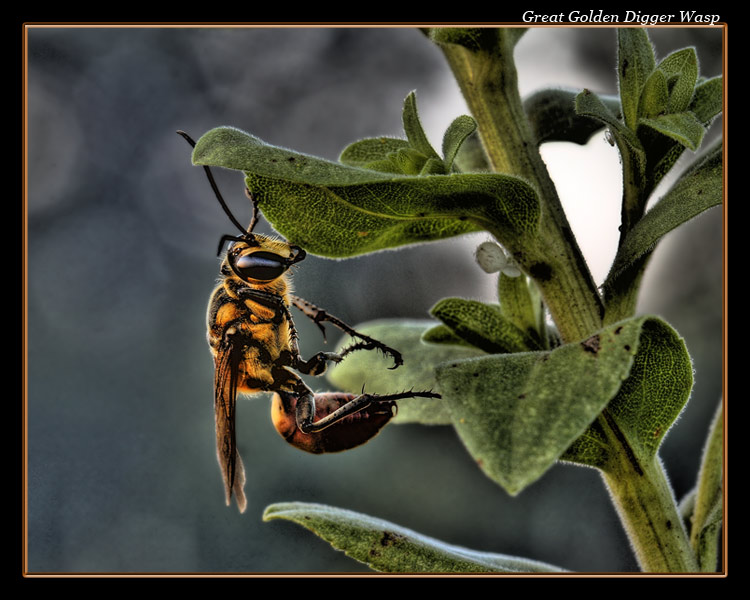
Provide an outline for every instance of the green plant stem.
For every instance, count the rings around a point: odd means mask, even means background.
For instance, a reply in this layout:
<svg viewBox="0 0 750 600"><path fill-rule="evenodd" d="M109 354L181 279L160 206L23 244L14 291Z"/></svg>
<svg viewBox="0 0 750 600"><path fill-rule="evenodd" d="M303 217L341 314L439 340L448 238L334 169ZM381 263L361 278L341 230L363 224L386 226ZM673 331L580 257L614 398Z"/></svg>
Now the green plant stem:
<svg viewBox="0 0 750 600"><path fill-rule="evenodd" d="M625 142L619 142L619 147L623 170L623 195L622 202L620 236L618 244L618 249L623 243L625 238L634 225L642 218L647 199L644 192L645 183L644 165L642 165L636 152L632 150Z"/></svg>
<svg viewBox="0 0 750 600"><path fill-rule="evenodd" d="M583 339L602 327L603 305L560 203L556 190L542 159L524 111L517 85L517 77L510 39L501 37L501 47L495 51L473 50L454 44L444 44L442 48L472 113L478 124L484 147L493 170L522 177L531 183L539 193L542 209L539 237L531 246L519 249L510 248L516 260L537 282L563 339L570 342Z"/></svg>
<svg viewBox="0 0 750 600"><path fill-rule="evenodd" d="M644 274L646 266L652 253L648 253L638 259L619 276L613 280L608 278L602 288L606 309L604 321L605 326L628 318L635 314L637 305L640 284Z"/></svg>
<svg viewBox="0 0 750 600"><path fill-rule="evenodd" d="M602 470L604 479L642 570L646 572L673 573L698 572L699 568L677 508L674 497L658 456L647 462L639 462L611 415L605 410L597 420L614 451L609 454L608 464Z"/></svg>
<svg viewBox="0 0 750 600"><path fill-rule="evenodd" d="M723 476L723 408L721 404L713 421L705 449L699 475L694 508L691 518L690 544L698 557L703 572L711 572L716 570L720 527L720 518L712 519L714 513L723 514L723 492L722 488Z"/></svg>
<svg viewBox="0 0 750 600"><path fill-rule="evenodd" d="M538 241L522 251L511 249L517 261L536 282L563 339L568 342L583 339L602 327L604 312L603 304L565 215L554 185L545 166L523 109L518 89L511 36L501 37L499 47L492 50L467 48L457 44L443 44L443 51L479 128L486 154L493 169L525 178L539 193L542 212ZM653 572L697 572L698 566L661 464L657 459L641 465L606 409L598 419L612 450L603 476L643 571ZM638 215L639 180L628 182L624 209L629 221ZM627 313L634 306L633 298L623 308Z"/></svg>

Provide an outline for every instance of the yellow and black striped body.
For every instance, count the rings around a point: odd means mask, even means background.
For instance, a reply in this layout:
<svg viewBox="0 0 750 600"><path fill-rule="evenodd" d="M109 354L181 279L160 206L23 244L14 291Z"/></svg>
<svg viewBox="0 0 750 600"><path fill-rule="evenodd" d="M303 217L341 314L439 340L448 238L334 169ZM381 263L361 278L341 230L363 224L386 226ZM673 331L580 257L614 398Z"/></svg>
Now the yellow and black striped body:
<svg viewBox="0 0 750 600"><path fill-rule="evenodd" d="M299 354L296 341L296 333L288 310L290 286L285 266L278 276L265 280L256 280L238 275L239 266L253 260L253 256L275 256L280 260L293 259L294 248L289 244L256 234L232 245L222 262L221 271L222 279L211 296L207 313L207 335L215 366L214 393L218 458L224 475L227 503L234 491L240 508L244 510L244 469L236 447L235 428L236 397L238 392L251 394L263 391L280 391L291 392L298 389L301 379L288 367L294 364ZM276 273L260 274L271 278Z"/></svg>
<svg viewBox="0 0 750 600"><path fill-rule="evenodd" d="M237 294L237 286L252 287L242 281L239 285L234 279L226 279L213 292L208 310L208 339L215 361L220 359L226 340L227 333L234 334L241 344L241 359L238 372L237 391L249 394L277 389L280 383L275 381L274 372L289 362L283 358L290 356L290 324L284 311L278 307L272 307L250 298L243 298ZM288 308L288 299L285 290L278 290L286 287L284 279L274 282L275 291Z"/></svg>
<svg viewBox="0 0 750 600"><path fill-rule="evenodd" d="M398 351L377 340L358 332L339 318L291 293L288 270L305 258L306 252L302 247L252 232L259 219L258 202L248 188L245 192L253 206L253 215L247 230L239 223L223 200L209 167L203 166L220 206L242 235L222 235L219 245L219 253L227 241L233 241L221 264L221 280L211 295L207 315L207 336L214 362L214 405L218 461L223 475L226 501L230 505L233 494L242 513L246 509L245 470L236 445L236 402L238 393L273 392L272 421L279 434L290 444L304 451L318 454L346 450L361 445L376 435L395 414L398 400L415 397L438 398L433 391L407 391L380 396L375 394L328 393L316 394L298 374L321 375L330 363L339 363L353 351L376 350L393 358L395 369L404 362ZM292 305L312 320L325 336L324 323L329 323L358 341L336 352L319 352L306 360L300 355L296 332L290 311ZM178 131L193 148L197 144L186 132Z"/></svg>
<svg viewBox="0 0 750 600"><path fill-rule="evenodd" d="M290 376L293 381L298 377L286 368L298 354L294 329L288 310L290 304L289 295L291 288L288 272L271 281L263 282L244 281L232 269L229 262L230 256L236 261L242 256L257 252L268 252L285 257L291 256L290 246L284 242L256 234L252 237L257 245L242 243L236 244L230 249L221 266L221 274L223 278L211 296L208 308L207 321L208 341L216 362L220 361L226 348L228 333L232 333L242 349L234 349L240 354L237 378L237 391L250 394L265 391L293 390L288 387ZM267 295L268 299L256 297L254 291Z"/></svg>

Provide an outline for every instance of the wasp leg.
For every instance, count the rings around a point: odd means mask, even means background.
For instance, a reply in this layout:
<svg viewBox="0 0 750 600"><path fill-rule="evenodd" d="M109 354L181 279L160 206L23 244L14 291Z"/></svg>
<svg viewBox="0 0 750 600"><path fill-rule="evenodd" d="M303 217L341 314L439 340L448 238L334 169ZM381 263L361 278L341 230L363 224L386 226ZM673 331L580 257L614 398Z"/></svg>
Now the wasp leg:
<svg viewBox="0 0 750 600"><path fill-rule="evenodd" d="M403 364L403 360L401 354L396 350L379 341L358 332L340 319L311 303L297 296L291 295L290 298L292 304L301 311L316 324L323 334L325 340L326 333L322 323L327 321L342 331L353 337L358 338L363 341L350 346L338 354L343 357L353 351L364 349L377 349L392 357L394 361L394 366L390 369L394 369Z"/></svg>
<svg viewBox="0 0 750 600"><path fill-rule="evenodd" d="M330 352L320 352L315 355L306 361L299 357L293 367L301 373L315 376L324 373L327 367L328 362L338 363L342 361L344 356L341 354Z"/></svg>
<svg viewBox="0 0 750 600"><path fill-rule="evenodd" d="M347 355L355 350L366 349L377 349L392 356L395 362L394 369L404 363L399 352L376 340L358 332L335 316L331 315L324 310L296 296L289 296L293 305L303 311L305 315L312 319L325 335L325 331L320 322L325 321L329 322L348 334L363 340L344 349L340 353L326 352L318 353L305 362L299 351L298 340L298 334L288 307L282 297L270 292L244 287L235 291L241 300L248 299L263 304L277 310L279 319L286 318L289 325L290 345L290 357L287 364L305 374L314 375L320 375L325 371L328 362L340 362Z"/></svg>
<svg viewBox="0 0 750 600"><path fill-rule="evenodd" d="M307 361L303 359L300 353L298 343L298 334L288 307L280 296L266 291L248 288L241 288L236 291L240 299L247 299L264 304L278 311L277 315L280 320L285 318L289 326L290 350L283 361L285 365L291 366L302 373L312 375L320 375L325 371L328 362L339 362L343 359L343 355L331 352L319 352Z"/></svg>
<svg viewBox="0 0 750 600"><path fill-rule="evenodd" d="M374 403L391 402L402 399L415 397L440 398L440 394L429 391L423 391L417 392L411 391L385 395L363 394L357 396L333 412L317 421L313 421L316 411L314 394L303 382L298 388L297 392L299 396L296 409L297 426L302 432L308 434L321 431L350 415L354 414L365 409Z"/></svg>

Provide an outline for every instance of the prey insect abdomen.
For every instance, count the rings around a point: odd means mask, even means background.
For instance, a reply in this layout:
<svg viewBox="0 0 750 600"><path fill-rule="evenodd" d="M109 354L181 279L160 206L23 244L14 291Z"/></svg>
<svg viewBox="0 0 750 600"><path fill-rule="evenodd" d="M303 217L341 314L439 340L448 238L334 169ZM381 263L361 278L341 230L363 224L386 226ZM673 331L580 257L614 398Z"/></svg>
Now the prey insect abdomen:
<svg viewBox="0 0 750 600"><path fill-rule="evenodd" d="M274 394L272 402L272 420L277 431L288 443L309 453L318 454L344 451L366 443L384 427L397 412L397 406L395 402L374 403L362 410L347 416L323 431L307 434L303 433L298 426L296 415L299 397L294 394L281 392ZM315 394L315 420L322 419L341 407L355 399L356 395L342 392Z"/></svg>

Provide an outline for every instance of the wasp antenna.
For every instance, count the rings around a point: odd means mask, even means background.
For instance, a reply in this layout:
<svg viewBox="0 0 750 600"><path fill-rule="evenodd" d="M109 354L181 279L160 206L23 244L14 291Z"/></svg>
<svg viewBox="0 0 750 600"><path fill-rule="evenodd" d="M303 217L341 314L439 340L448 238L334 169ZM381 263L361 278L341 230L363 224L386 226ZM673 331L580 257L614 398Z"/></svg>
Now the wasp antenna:
<svg viewBox="0 0 750 600"><path fill-rule="evenodd" d="M177 133L183 137L192 147L195 147L196 143L187 133L181 130L177 130L176 133Z"/></svg>
<svg viewBox="0 0 750 600"><path fill-rule="evenodd" d="M258 216L259 212L258 207L258 200L255 199L251 191L246 186L245 190L245 194L251 202L253 208L253 212L250 224L247 231L252 232L254 228L258 221Z"/></svg>
<svg viewBox="0 0 750 600"><path fill-rule="evenodd" d="M221 254L224 247L227 241L245 241L244 238L228 234L224 234L220 239L217 252L217 257Z"/></svg>
<svg viewBox="0 0 750 600"><path fill-rule="evenodd" d="M226 204L219 190L215 180L209 167L203 164L203 166L210 184L213 191L222 208L233 224L241 231L243 235L247 236L248 232L233 215ZM183 137L194 149L197 143L186 133L178 129L177 133ZM251 225L254 225L255 219L254 215L253 222Z"/></svg>

